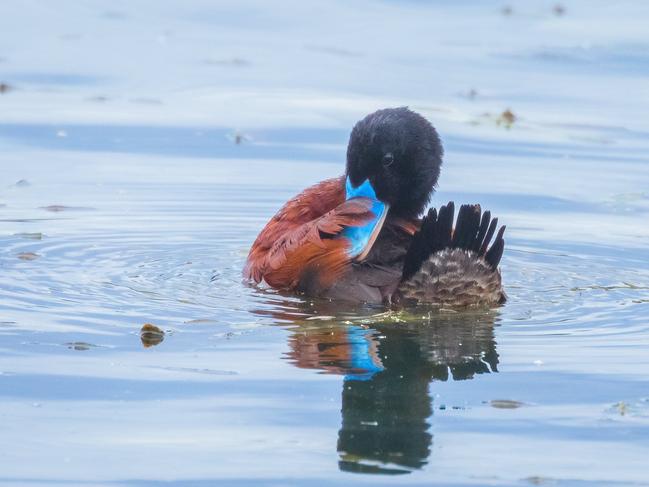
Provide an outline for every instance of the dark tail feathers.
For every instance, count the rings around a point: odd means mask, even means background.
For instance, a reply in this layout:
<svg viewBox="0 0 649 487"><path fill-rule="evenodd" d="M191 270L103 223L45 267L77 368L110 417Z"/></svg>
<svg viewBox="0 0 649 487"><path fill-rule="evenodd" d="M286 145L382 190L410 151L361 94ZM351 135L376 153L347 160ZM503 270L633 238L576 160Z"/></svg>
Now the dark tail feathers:
<svg viewBox="0 0 649 487"><path fill-rule="evenodd" d="M462 205L459 210L455 230L453 230L453 222L455 210L454 203L450 201L447 205L440 207L439 214L435 208L430 209L428 213L423 219L420 229L413 237L404 261L402 280L406 280L414 275L431 255L446 248L457 248L473 251L485 260L492 269L496 270L502 256L504 248L504 243L503 235L506 227L502 226L499 230L493 243L489 249L490 242L494 235L498 222L497 218L492 219L489 211L482 213L480 205Z"/></svg>

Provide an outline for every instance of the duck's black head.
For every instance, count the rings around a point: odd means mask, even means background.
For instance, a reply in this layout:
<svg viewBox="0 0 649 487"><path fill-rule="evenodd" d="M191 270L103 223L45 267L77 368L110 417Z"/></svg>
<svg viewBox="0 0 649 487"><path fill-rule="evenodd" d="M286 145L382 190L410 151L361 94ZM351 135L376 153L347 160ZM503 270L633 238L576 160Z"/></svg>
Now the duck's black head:
<svg viewBox="0 0 649 487"><path fill-rule="evenodd" d="M357 188L369 182L376 195L377 199L389 205L391 213L399 216L412 218L421 214L427 205L437 183L442 162L443 149L436 130L425 118L405 107L378 110L367 116L356 124L351 133L347 151L347 161L346 174L348 178L348 187Z"/></svg>

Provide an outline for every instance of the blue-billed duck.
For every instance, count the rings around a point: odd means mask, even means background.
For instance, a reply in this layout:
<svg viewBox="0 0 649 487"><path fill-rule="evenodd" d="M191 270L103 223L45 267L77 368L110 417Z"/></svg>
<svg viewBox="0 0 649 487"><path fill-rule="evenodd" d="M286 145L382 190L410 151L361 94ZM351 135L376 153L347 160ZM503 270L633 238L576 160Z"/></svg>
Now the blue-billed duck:
<svg viewBox="0 0 649 487"><path fill-rule="evenodd" d="M259 234L250 251L244 273L246 278L257 283L264 281L271 287L304 295L358 303L389 304L425 303L444 307L489 306L502 304L506 300L498 267L504 248L504 226L500 228L492 244L497 224L488 211L483 213L479 205L462 205L454 229L455 203L450 202L438 211L432 208L422 217L435 189L442 164L443 148L436 130L424 117L405 107L378 110L355 124L349 140L345 175L327 180L306 189L286 203Z"/></svg>

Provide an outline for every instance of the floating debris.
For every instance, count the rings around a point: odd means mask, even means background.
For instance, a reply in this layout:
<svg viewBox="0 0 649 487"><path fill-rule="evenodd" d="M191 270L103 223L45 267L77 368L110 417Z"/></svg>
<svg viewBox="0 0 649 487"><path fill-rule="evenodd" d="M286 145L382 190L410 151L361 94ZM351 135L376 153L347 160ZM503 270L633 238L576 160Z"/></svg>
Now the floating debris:
<svg viewBox="0 0 649 487"><path fill-rule="evenodd" d="M508 108L499 114L495 114L491 112L484 112L474 119L467 122L471 125L478 126L485 124L494 124L497 126L502 126L508 130L521 119L510 109Z"/></svg>
<svg viewBox="0 0 649 487"><path fill-rule="evenodd" d="M531 476L523 479L521 480L529 483L533 485L543 485L553 483L555 483L555 480L551 478L547 477L539 476Z"/></svg>
<svg viewBox="0 0 649 487"><path fill-rule="evenodd" d="M88 207L74 207L62 205L50 205L45 207L38 207L41 209L51 212L76 211L90 210L94 210L94 208Z"/></svg>
<svg viewBox="0 0 649 487"><path fill-rule="evenodd" d="M41 209L52 212L60 212L64 211L69 208L68 207L61 205L50 205L45 207L41 207Z"/></svg>
<svg viewBox="0 0 649 487"><path fill-rule="evenodd" d="M613 405L613 408L618 412L620 416L625 416L629 412L629 408L627 404L623 401L621 401Z"/></svg>
<svg viewBox="0 0 649 487"><path fill-rule="evenodd" d="M86 99L87 101L100 103L104 103L110 100L109 99L107 96L100 95L96 95L98 96L93 96Z"/></svg>
<svg viewBox="0 0 649 487"><path fill-rule="evenodd" d="M58 130L56 133L56 135L57 137L64 138L68 136L67 132L64 130Z"/></svg>
<svg viewBox="0 0 649 487"><path fill-rule="evenodd" d="M499 115L496 119L496 124L500 126L501 125L508 129L510 129L512 125L516 122L517 116L508 108Z"/></svg>
<svg viewBox="0 0 649 487"><path fill-rule="evenodd" d="M41 256L40 255L32 252L22 252L18 254L17 253L17 258L21 260L28 261L32 261L37 259Z"/></svg>
<svg viewBox="0 0 649 487"><path fill-rule="evenodd" d="M514 400L500 399L495 400L491 400L490 403L491 407L499 409L516 409L525 406L525 403L518 401Z"/></svg>
<svg viewBox="0 0 649 487"><path fill-rule="evenodd" d="M212 319L207 318L203 319L194 319L183 322L186 324L217 324L218 322L219 321Z"/></svg>
<svg viewBox="0 0 649 487"><path fill-rule="evenodd" d="M478 90L474 88L472 88L467 91L462 91L458 93L458 96L465 98L471 101L474 101L479 95Z"/></svg>
<svg viewBox="0 0 649 487"><path fill-rule="evenodd" d="M86 351L92 348L96 347L96 345L85 342L69 342L64 344L66 345L68 349L79 351Z"/></svg>
<svg viewBox="0 0 649 487"><path fill-rule="evenodd" d="M244 133L237 131L233 132L235 133L229 134L228 133L227 138L232 141L237 145L241 145L243 143L252 141L252 138L248 135Z"/></svg>
<svg viewBox="0 0 649 487"><path fill-rule="evenodd" d="M148 348L160 344L164 339L165 334L163 330L156 326L149 323L147 323L142 326L140 333L140 338L142 343L145 348Z"/></svg>
<svg viewBox="0 0 649 487"><path fill-rule="evenodd" d="M16 237L33 240L42 240L43 236L43 234L39 232L31 233L24 232L22 233L17 233L13 235Z"/></svg>
<svg viewBox="0 0 649 487"><path fill-rule="evenodd" d="M336 56L342 57L355 58L362 57L363 53L342 48L332 46L320 45L307 45L304 47L308 50L319 52Z"/></svg>
<svg viewBox="0 0 649 487"><path fill-rule="evenodd" d="M30 185L29 181L25 179L22 179L13 184L16 187L26 187L30 186Z"/></svg>
<svg viewBox="0 0 649 487"><path fill-rule="evenodd" d="M649 419L649 399L645 398L641 398L637 400L621 400L606 409L606 413L609 417L618 418L620 417L625 418L636 418Z"/></svg>
<svg viewBox="0 0 649 487"><path fill-rule="evenodd" d="M0 82L0 94L4 94L12 90L13 88L9 84L2 82Z"/></svg>
<svg viewBox="0 0 649 487"><path fill-rule="evenodd" d="M224 376L228 376L237 375L237 371L226 370L204 369L184 367L172 367L150 366L149 368L168 371L200 374L211 375Z"/></svg>

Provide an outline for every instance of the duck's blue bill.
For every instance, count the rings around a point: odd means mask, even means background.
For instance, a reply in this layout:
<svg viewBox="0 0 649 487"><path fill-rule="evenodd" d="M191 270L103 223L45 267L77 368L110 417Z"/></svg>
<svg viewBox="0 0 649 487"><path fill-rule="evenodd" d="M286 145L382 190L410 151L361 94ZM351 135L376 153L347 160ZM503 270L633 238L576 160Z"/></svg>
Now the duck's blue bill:
<svg viewBox="0 0 649 487"><path fill-rule="evenodd" d="M372 202L371 212L373 213L372 219L362 226L346 227L341 234L350 241L349 256L358 260L363 259L369 252L377 236L381 229L390 206L378 200L374 189L368 179L356 187L353 186L348 176L346 182L346 200L359 197L369 198Z"/></svg>

